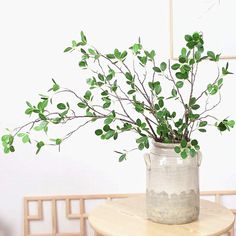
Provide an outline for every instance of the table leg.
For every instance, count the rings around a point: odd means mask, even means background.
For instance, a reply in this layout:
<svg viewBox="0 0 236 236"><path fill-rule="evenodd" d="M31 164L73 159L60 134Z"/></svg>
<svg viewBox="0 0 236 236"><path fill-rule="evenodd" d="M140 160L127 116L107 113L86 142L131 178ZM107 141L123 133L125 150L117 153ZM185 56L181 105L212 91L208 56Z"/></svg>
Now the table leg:
<svg viewBox="0 0 236 236"><path fill-rule="evenodd" d="M228 232L228 236L234 236L234 227L232 227L232 229Z"/></svg>
<svg viewBox="0 0 236 236"><path fill-rule="evenodd" d="M102 235L97 233L97 232L94 231L94 236L102 236Z"/></svg>

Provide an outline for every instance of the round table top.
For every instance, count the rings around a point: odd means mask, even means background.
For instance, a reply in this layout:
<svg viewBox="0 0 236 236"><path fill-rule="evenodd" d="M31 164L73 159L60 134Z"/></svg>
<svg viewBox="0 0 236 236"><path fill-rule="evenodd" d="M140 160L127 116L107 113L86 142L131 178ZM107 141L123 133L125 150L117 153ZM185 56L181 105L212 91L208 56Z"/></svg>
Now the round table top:
<svg viewBox="0 0 236 236"><path fill-rule="evenodd" d="M199 220L188 224L178 225L166 225L152 222L146 219L145 206L145 195L138 196L110 201L94 209L89 215L89 221L94 230L98 233L104 236L155 236L159 235L172 236L193 236L220 235L229 231L232 227L234 223L234 215L230 210L216 203L204 200L201 200L200 207L200 213Z"/></svg>

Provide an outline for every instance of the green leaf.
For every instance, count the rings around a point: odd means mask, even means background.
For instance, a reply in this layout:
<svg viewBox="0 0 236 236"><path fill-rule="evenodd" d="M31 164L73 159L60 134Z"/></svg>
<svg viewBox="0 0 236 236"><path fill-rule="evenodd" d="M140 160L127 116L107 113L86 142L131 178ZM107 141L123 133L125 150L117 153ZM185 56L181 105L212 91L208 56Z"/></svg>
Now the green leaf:
<svg viewBox="0 0 236 236"><path fill-rule="evenodd" d="M55 92L56 91L60 89L60 87L56 82L54 79L52 79L53 83L53 87L52 88L48 90L48 92L51 91L51 90Z"/></svg>
<svg viewBox="0 0 236 236"><path fill-rule="evenodd" d="M181 79L187 79L188 78L188 74L186 73L178 72L175 74L176 78Z"/></svg>
<svg viewBox="0 0 236 236"><path fill-rule="evenodd" d="M196 61L199 61L201 58L201 52L197 51L194 56L195 56Z"/></svg>
<svg viewBox="0 0 236 236"><path fill-rule="evenodd" d="M101 129L97 129L95 132L96 135L99 136L103 134L103 131Z"/></svg>
<svg viewBox="0 0 236 236"><path fill-rule="evenodd" d="M85 61L80 61L79 64L79 66L83 68L87 66L87 62Z"/></svg>
<svg viewBox="0 0 236 236"><path fill-rule="evenodd" d="M34 130L38 131L42 131L43 130L47 127L48 123L47 121L42 121L40 124L40 125L34 127Z"/></svg>
<svg viewBox="0 0 236 236"><path fill-rule="evenodd" d="M189 106L192 107L196 102L196 98L194 97L192 97L189 102Z"/></svg>
<svg viewBox="0 0 236 236"><path fill-rule="evenodd" d="M81 108L86 108L88 106L84 103L81 102L76 105Z"/></svg>
<svg viewBox="0 0 236 236"><path fill-rule="evenodd" d="M140 119L139 118L136 120L136 124L140 127L142 123Z"/></svg>
<svg viewBox="0 0 236 236"><path fill-rule="evenodd" d="M135 44L131 47L134 53L137 54L139 51L140 50L142 49L142 45L138 43Z"/></svg>
<svg viewBox="0 0 236 236"><path fill-rule="evenodd" d="M181 148L179 146L175 146L174 150L175 150L176 153L180 153L181 152Z"/></svg>
<svg viewBox="0 0 236 236"><path fill-rule="evenodd" d="M10 145L13 143L14 139L14 137L10 134L8 135L3 135L1 139L3 143Z"/></svg>
<svg viewBox="0 0 236 236"><path fill-rule="evenodd" d="M82 30L80 34L81 36L81 40L84 46L85 45L87 44L87 40L85 35Z"/></svg>
<svg viewBox="0 0 236 236"><path fill-rule="evenodd" d="M113 122L113 118L109 117L108 117L104 120L104 124L108 125Z"/></svg>
<svg viewBox="0 0 236 236"><path fill-rule="evenodd" d="M178 88L182 88L184 84L182 81L178 81L176 84L177 89Z"/></svg>
<svg viewBox="0 0 236 236"><path fill-rule="evenodd" d="M216 84L214 85L208 85L208 92L212 95L214 95L218 92L219 88Z"/></svg>
<svg viewBox="0 0 236 236"><path fill-rule="evenodd" d="M44 129L40 126L35 126L34 129L36 131L40 131Z"/></svg>
<svg viewBox="0 0 236 236"><path fill-rule="evenodd" d="M187 58L184 56L179 56L179 62L182 63L182 64L187 62Z"/></svg>
<svg viewBox="0 0 236 236"><path fill-rule="evenodd" d="M144 111L144 104L139 102L138 102L134 104L135 106L135 110L140 113L143 113Z"/></svg>
<svg viewBox="0 0 236 236"><path fill-rule="evenodd" d="M25 133L18 133L17 135L18 137L22 137L25 136Z"/></svg>
<svg viewBox="0 0 236 236"><path fill-rule="evenodd" d="M113 138L115 141L118 137L118 132L115 132L113 136Z"/></svg>
<svg viewBox="0 0 236 236"><path fill-rule="evenodd" d="M182 141L181 139L181 147L184 148L187 146L187 142L184 138Z"/></svg>
<svg viewBox="0 0 236 236"><path fill-rule="evenodd" d="M30 102L26 101L26 104L31 108L32 108L32 104L31 106Z"/></svg>
<svg viewBox="0 0 236 236"><path fill-rule="evenodd" d="M46 99L38 103L37 107L40 112L43 113L45 109L48 104L48 98L46 98Z"/></svg>
<svg viewBox="0 0 236 236"><path fill-rule="evenodd" d="M152 50L149 55L149 57L153 60L156 55L156 52L153 50Z"/></svg>
<svg viewBox="0 0 236 236"><path fill-rule="evenodd" d="M229 120L228 122L227 120L227 125L231 127L232 128L234 128L235 124L235 121L233 120Z"/></svg>
<svg viewBox="0 0 236 236"><path fill-rule="evenodd" d="M64 52L68 52L72 50L72 47L67 47L64 51Z"/></svg>
<svg viewBox="0 0 236 236"><path fill-rule="evenodd" d="M174 64L170 67L174 70L176 70L180 68L180 64L176 63Z"/></svg>
<svg viewBox="0 0 236 236"><path fill-rule="evenodd" d="M221 132L227 130L227 126L222 122L220 122L217 127Z"/></svg>
<svg viewBox="0 0 236 236"><path fill-rule="evenodd" d="M110 107L111 103L111 101L108 101L103 104L103 108L105 108L105 109Z"/></svg>
<svg viewBox="0 0 236 236"><path fill-rule="evenodd" d="M209 123L206 121L202 121L199 123L199 127L204 127Z"/></svg>
<svg viewBox="0 0 236 236"><path fill-rule="evenodd" d="M101 94L103 96L107 96L109 94L108 90L104 90Z"/></svg>
<svg viewBox="0 0 236 236"><path fill-rule="evenodd" d="M117 59L121 59L121 52L117 49L114 50L114 55Z"/></svg>
<svg viewBox="0 0 236 236"><path fill-rule="evenodd" d="M218 86L222 85L223 81L223 78L222 78L218 80L217 83Z"/></svg>
<svg viewBox="0 0 236 236"><path fill-rule="evenodd" d="M105 139L109 139L114 136L115 132L114 130L109 130L105 135Z"/></svg>
<svg viewBox="0 0 236 236"><path fill-rule="evenodd" d="M184 37L187 42L189 42L193 40L192 36L190 35L185 35Z"/></svg>
<svg viewBox="0 0 236 236"><path fill-rule="evenodd" d="M105 79L103 75L99 73L98 76L99 80L104 81Z"/></svg>
<svg viewBox="0 0 236 236"><path fill-rule="evenodd" d="M148 138L147 136L142 136L136 140L136 143L141 143L145 142Z"/></svg>
<svg viewBox="0 0 236 236"><path fill-rule="evenodd" d="M4 153L7 154L10 152L10 148L8 147L4 147Z"/></svg>
<svg viewBox="0 0 236 236"><path fill-rule="evenodd" d="M60 88L61 87L57 84L54 84L52 88L52 89L54 92L59 90Z"/></svg>
<svg viewBox="0 0 236 236"><path fill-rule="evenodd" d="M60 145L62 143L62 139L58 138L55 140L56 145Z"/></svg>
<svg viewBox="0 0 236 236"><path fill-rule="evenodd" d="M119 158L119 162L121 162L125 160L126 160L126 154L122 154Z"/></svg>
<svg viewBox="0 0 236 236"><path fill-rule="evenodd" d="M156 95L159 95L161 93L162 89L160 83L157 83L157 81L154 85L154 87Z"/></svg>
<svg viewBox="0 0 236 236"><path fill-rule="evenodd" d="M39 114L39 118L42 120L47 120L47 118L44 114L40 113Z"/></svg>
<svg viewBox="0 0 236 236"><path fill-rule="evenodd" d="M128 93L130 95L136 92L136 90L129 90Z"/></svg>
<svg viewBox="0 0 236 236"><path fill-rule="evenodd" d="M190 107L194 110L196 110L200 108L200 105L196 104L195 104Z"/></svg>
<svg viewBox="0 0 236 236"><path fill-rule="evenodd" d="M206 133L206 129L201 129L203 128L197 130L199 130L199 131L204 133L205 131Z"/></svg>
<svg viewBox="0 0 236 236"><path fill-rule="evenodd" d="M128 79L126 80L133 81L133 76L128 72L126 72L125 77Z"/></svg>
<svg viewBox="0 0 236 236"><path fill-rule="evenodd" d="M185 56L186 58L187 50L186 48L182 48L181 50L181 54L184 58Z"/></svg>
<svg viewBox="0 0 236 236"><path fill-rule="evenodd" d="M28 134L25 134L23 138L22 137L22 142L25 143L31 142L30 141L30 139Z"/></svg>
<svg viewBox="0 0 236 236"><path fill-rule="evenodd" d="M139 151L140 150L143 150L145 146L144 143L140 143L138 146Z"/></svg>
<svg viewBox="0 0 236 236"><path fill-rule="evenodd" d="M186 150L184 149L181 153L181 157L184 159L186 159L188 155Z"/></svg>
<svg viewBox="0 0 236 236"><path fill-rule="evenodd" d="M198 141L195 139L194 138L191 142L191 145L195 146L198 145Z"/></svg>
<svg viewBox="0 0 236 236"><path fill-rule="evenodd" d="M215 61L216 57L214 52L210 51L209 52L208 50L207 55L210 59L210 60Z"/></svg>
<svg viewBox="0 0 236 236"><path fill-rule="evenodd" d="M94 50L90 48L89 47L88 51L90 54L95 55L96 54L95 50Z"/></svg>
<svg viewBox="0 0 236 236"><path fill-rule="evenodd" d="M189 49L193 49L195 47L196 43L192 41L188 42L186 45Z"/></svg>
<svg viewBox="0 0 236 236"><path fill-rule="evenodd" d="M115 58L114 54L107 54L106 57L110 59L115 59Z"/></svg>
<svg viewBox="0 0 236 236"><path fill-rule="evenodd" d="M103 129L106 133L107 132L110 130L110 127L107 123L106 125L104 125Z"/></svg>
<svg viewBox="0 0 236 236"><path fill-rule="evenodd" d="M147 61L147 57L146 56L140 57L142 56L138 56L139 61L140 59L141 64L146 65Z"/></svg>
<svg viewBox="0 0 236 236"><path fill-rule="evenodd" d="M37 149L36 154L38 154L42 147L45 145L43 141L39 141L39 143L38 141L36 145Z"/></svg>
<svg viewBox="0 0 236 236"><path fill-rule="evenodd" d="M10 146L9 148L10 152L15 152L15 150L14 146Z"/></svg>
<svg viewBox="0 0 236 236"><path fill-rule="evenodd" d="M222 68L222 72L223 76L230 75L228 74L233 74L233 73L228 71L228 69L229 63L227 62L225 69L223 66Z"/></svg>
<svg viewBox="0 0 236 236"><path fill-rule="evenodd" d="M189 60L189 65L193 65L195 62L195 60L193 58Z"/></svg>
<svg viewBox="0 0 236 236"><path fill-rule="evenodd" d="M159 107L162 108L164 106L164 102L163 99L160 99L158 102Z"/></svg>
<svg viewBox="0 0 236 236"><path fill-rule="evenodd" d="M162 72L160 68L158 67L153 67L153 70L158 73Z"/></svg>
<svg viewBox="0 0 236 236"><path fill-rule="evenodd" d="M172 89L171 93L173 97L176 97L177 95L177 90L176 89Z"/></svg>
<svg viewBox="0 0 236 236"><path fill-rule="evenodd" d="M77 42L74 40L72 40L72 45L74 47L72 48L77 47Z"/></svg>
<svg viewBox="0 0 236 236"><path fill-rule="evenodd" d="M166 70L167 66L168 65L164 62L163 61L160 65L161 72L162 70L164 72Z"/></svg>
<svg viewBox="0 0 236 236"><path fill-rule="evenodd" d="M92 95L91 91L89 90L87 90L84 96L84 97L86 100L90 100L90 99Z"/></svg>
<svg viewBox="0 0 236 236"><path fill-rule="evenodd" d="M195 41L200 39L200 34L198 32L194 32L192 36L193 36L193 38Z"/></svg>
<svg viewBox="0 0 236 236"><path fill-rule="evenodd" d="M57 103L57 108L61 110L62 110L66 109L66 105L63 103L59 103L58 105Z"/></svg>
<svg viewBox="0 0 236 236"><path fill-rule="evenodd" d="M191 157L195 157L195 156L197 152L194 150L196 149L190 148L190 153Z"/></svg>
<svg viewBox="0 0 236 236"><path fill-rule="evenodd" d="M127 51L123 51L121 55L121 59L124 59L127 55Z"/></svg>
<svg viewBox="0 0 236 236"><path fill-rule="evenodd" d="M31 108L29 108L25 110L25 114L27 115L31 115L33 113L33 109Z"/></svg>
<svg viewBox="0 0 236 236"><path fill-rule="evenodd" d="M171 116L173 118L177 117L176 116L176 112L173 112Z"/></svg>

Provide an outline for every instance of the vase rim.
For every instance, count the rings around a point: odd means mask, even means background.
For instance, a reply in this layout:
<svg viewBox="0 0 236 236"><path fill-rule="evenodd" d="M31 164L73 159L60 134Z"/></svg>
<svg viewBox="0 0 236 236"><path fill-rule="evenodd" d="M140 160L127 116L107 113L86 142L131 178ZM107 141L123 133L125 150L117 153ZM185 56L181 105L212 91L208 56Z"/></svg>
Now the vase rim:
<svg viewBox="0 0 236 236"><path fill-rule="evenodd" d="M176 146L181 144L179 143L164 143L153 141L152 142L153 146L160 148L172 149Z"/></svg>

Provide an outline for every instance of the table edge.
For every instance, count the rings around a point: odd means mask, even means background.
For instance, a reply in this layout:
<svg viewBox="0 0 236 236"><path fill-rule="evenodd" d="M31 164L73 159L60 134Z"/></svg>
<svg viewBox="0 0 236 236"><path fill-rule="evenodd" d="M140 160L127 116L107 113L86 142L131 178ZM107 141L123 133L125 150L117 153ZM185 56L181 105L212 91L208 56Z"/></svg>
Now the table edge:
<svg viewBox="0 0 236 236"><path fill-rule="evenodd" d="M233 221L228 227L220 231L215 234L207 235L208 236L219 236L225 233L228 233L234 226L235 221L235 217L232 211L228 208L215 202L203 199L200 199L200 201L204 202L208 202L217 204L229 211L230 211L232 215L234 220ZM98 227L97 226L95 227L91 221L91 213L98 208L104 206L102 205L106 205L108 203L104 203L97 206L88 214L88 220L89 224L95 232L102 235L102 236L106 236L109 235ZM141 194L138 196L142 196L146 194ZM134 198L136 197L132 196L128 198ZM115 199L118 200L123 200L123 198L121 199ZM148 220L147 218L146 220Z"/></svg>

